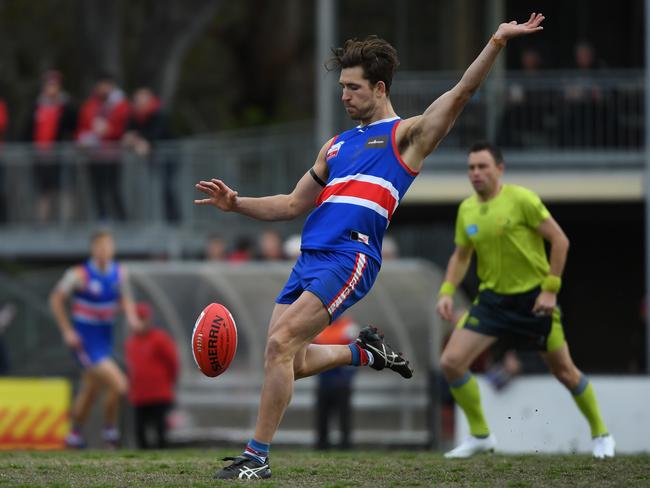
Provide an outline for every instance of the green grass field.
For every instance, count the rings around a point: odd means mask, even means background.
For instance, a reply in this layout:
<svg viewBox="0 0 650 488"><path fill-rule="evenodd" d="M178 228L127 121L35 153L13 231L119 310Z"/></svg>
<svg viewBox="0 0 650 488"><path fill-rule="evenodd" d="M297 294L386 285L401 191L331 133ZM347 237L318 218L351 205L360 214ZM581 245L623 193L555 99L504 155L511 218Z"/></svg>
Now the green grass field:
<svg viewBox="0 0 650 488"><path fill-rule="evenodd" d="M502 487L603 487L607 486L650 487L650 455L622 456L612 460L597 461L587 456L570 455L564 456L531 455L525 456L490 455L462 461L447 461L439 454L423 452L389 451L313 452L306 450L278 450L273 451L272 466L273 476L272 480L252 482L267 487L297 486L302 487L405 487L418 486L463 487L467 486ZM234 455L233 451L191 449L150 452L126 451L46 452L0 452L0 486L45 486L68 487L92 486L129 487L198 487L239 485L247 482L217 482L211 478L214 471L223 464L218 460L225 455Z"/></svg>

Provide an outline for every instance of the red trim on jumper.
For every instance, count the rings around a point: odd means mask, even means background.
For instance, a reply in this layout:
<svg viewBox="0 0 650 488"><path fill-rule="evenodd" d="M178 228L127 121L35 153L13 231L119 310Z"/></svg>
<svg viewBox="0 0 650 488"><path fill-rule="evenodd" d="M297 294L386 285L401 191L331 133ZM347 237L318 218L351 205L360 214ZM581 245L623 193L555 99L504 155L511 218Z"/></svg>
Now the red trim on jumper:
<svg viewBox="0 0 650 488"><path fill-rule="evenodd" d="M109 309L103 308L97 308L93 307L77 302L72 305L72 315L79 315L98 320L103 320L108 321L113 320L116 314L116 310L113 308Z"/></svg>
<svg viewBox="0 0 650 488"><path fill-rule="evenodd" d="M327 147L326 152L328 151L335 142L338 137L338 134L337 134L335 135L334 135L329 144Z"/></svg>
<svg viewBox="0 0 650 488"><path fill-rule="evenodd" d="M371 201L381 206L387 211L389 220L390 220L397 203L390 191L374 183L351 180L344 182L329 186L323 189L317 200L317 205L321 204L328 198L333 195L344 196L350 196L360 198Z"/></svg>
<svg viewBox="0 0 650 488"><path fill-rule="evenodd" d="M396 130L401 121L402 120L398 120L394 125L391 134L391 142L394 154L398 161L405 170L412 176L416 176L420 173L414 171L410 168L408 166L403 160L401 156L397 147L396 140Z"/></svg>

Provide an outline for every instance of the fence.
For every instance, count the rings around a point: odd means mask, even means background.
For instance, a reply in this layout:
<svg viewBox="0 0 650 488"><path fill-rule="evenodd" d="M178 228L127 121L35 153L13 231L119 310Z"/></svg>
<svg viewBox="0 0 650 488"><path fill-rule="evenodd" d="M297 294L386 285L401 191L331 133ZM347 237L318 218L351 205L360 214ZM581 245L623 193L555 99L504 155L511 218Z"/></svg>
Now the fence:
<svg viewBox="0 0 650 488"><path fill-rule="evenodd" d="M254 221L192 205L198 195L193 186L198 180L218 176L242 194L254 196L288 192L313 163L318 147L311 124L297 125L267 129L234 131L207 138L186 139L157 144L152 158L143 159L114 145L91 151L67 143L44 152L25 144L5 144L0 153L0 227L4 233L0 243L0 256L77 255L86 250L89 228L100 222L114 223L124 251L140 255L198 256L205 236L213 232L238 233L256 232L260 226ZM527 76L519 72L494 77L473 98L440 148L427 159L424 171L464 172L466 149L476 139L490 137L503 143L510 168L527 168L597 170L639 169L643 167L643 72L621 72L600 72L587 78L572 72ZM457 75L402 74L396 81L391 95L396 110L405 117L422 112L430 102L458 81ZM300 230L298 223L289 223L282 229L286 234Z"/></svg>

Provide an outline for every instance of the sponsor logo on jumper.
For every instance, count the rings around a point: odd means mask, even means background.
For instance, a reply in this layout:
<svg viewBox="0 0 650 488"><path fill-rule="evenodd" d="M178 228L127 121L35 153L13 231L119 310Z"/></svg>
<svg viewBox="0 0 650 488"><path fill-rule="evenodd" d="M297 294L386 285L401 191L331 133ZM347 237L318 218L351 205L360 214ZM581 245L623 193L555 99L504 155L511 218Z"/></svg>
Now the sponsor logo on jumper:
<svg viewBox="0 0 650 488"><path fill-rule="evenodd" d="M369 137L365 144L366 149L367 148L383 148L387 146L388 140L388 136L384 135L386 136L375 136Z"/></svg>
<svg viewBox="0 0 650 488"><path fill-rule="evenodd" d="M369 236L361 233L357 231L352 231L351 234L351 239L365 244L369 246Z"/></svg>
<svg viewBox="0 0 650 488"><path fill-rule="evenodd" d="M478 233L478 226L475 224L471 224L466 227L466 231L468 236L470 236L474 235Z"/></svg>
<svg viewBox="0 0 650 488"><path fill-rule="evenodd" d="M337 156L338 153L341 147L344 143L346 141L340 141L340 142L333 144L327 151L326 155L326 159L328 160L336 156Z"/></svg>

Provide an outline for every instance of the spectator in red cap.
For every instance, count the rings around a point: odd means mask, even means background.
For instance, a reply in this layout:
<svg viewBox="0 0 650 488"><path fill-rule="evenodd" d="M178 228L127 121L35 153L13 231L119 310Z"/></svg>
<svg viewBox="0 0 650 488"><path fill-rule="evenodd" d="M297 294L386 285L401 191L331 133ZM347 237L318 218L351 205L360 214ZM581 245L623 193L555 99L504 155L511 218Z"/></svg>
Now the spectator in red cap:
<svg viewBox="0 0 650 488"><path fill-rule="evenodd" d="M152 325L152 309L148 303L141 302L135 307L143 325L142 331L131 335L127 340L125 347L125 356L130 384L129 399L135 410L135 428L138 447L144 449L153 447L161 449L167 446L167 415L174 402L175 396L174 391L179 369L178 356L174 341L169 334ZM150 442L150 430L155 433L155 442Z"/></svg>
<svg viewBox="0 0 650 488"><path fill-rule="evenodd" d="M24 140L33 142L34 158L33 172L36 189L38 193L36 214L38 222L48 222L51 218L55 203L59 203L59 212L63 218L69 217L70 209L69 199L62 191L61 185L64 168L62 164L60 147L56 143L67 140L73 140L76 127L76 111L68 95L63 90L63 76L59 71L51 70L44 73L42 80L41 89L35 103L32 107L24 133Z"/></svg>

